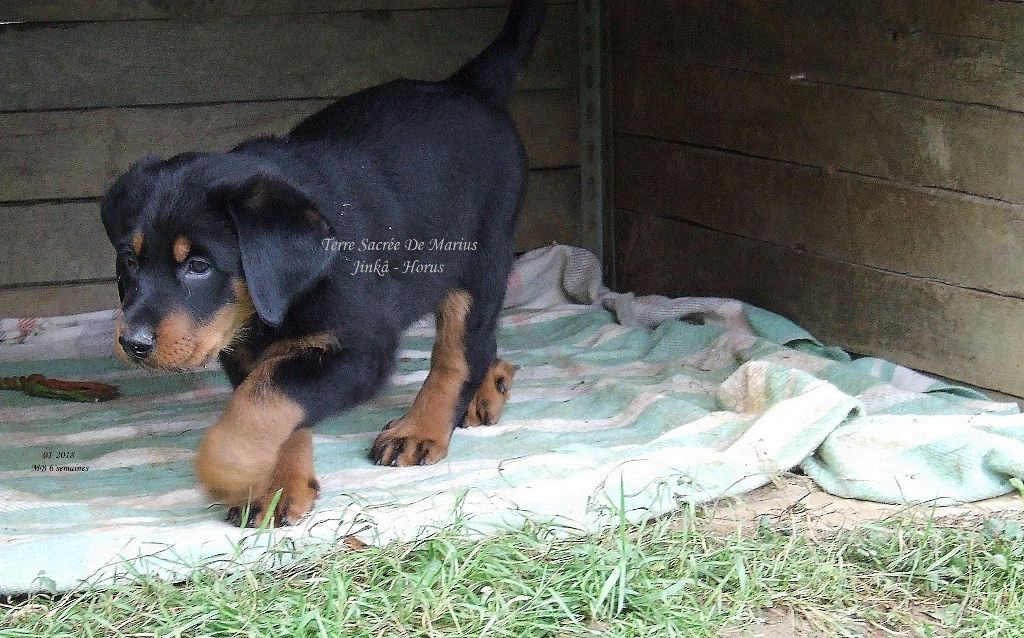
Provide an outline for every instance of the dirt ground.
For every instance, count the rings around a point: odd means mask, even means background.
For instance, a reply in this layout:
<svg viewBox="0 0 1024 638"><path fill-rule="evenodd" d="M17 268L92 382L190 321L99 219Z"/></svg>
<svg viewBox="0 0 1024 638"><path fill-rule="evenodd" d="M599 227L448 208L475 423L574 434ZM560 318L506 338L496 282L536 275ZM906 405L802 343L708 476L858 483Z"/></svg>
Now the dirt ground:
<svg viewBox="0 0 1024 638"><path fill-rule="evenodd" d="M755 528L765 522L781 525L813 535L815 531L831 532L860 524L879 522L892 518L931 517L970 525L992 517L1018 519L1024 517L1024 500L1016 493L988 500L956 506L938 507L927 505L889 505L836 497L821 490L807 477L796 475L784 475L765 486L739 497L720 501L708 507L705 511L709 524L722 531L734 531L738 525Z"/></svg>
<svg viewBox="0 0 1024 638"><path fill-rule="evenodd" d="M705 510L707 524L724 533L734 532L739 526L750 531L765 523L775 527L784 527L813 538L817 535L826 536L857 525L879 522L892 518L935 518L960 526L980 525L985 519L994 518L1024 520L1024 500L1016 493L979 502L947 507L888 505L835 497L822 491L807 476L785 475L776 478L772 483L740 497L719 501ZM832 638L818 631L809 620L787 609L767 609L758 623L740 629L721 633L722 638ZM898 635L865 625L848 628L853 634L868 638Z"/></svg>

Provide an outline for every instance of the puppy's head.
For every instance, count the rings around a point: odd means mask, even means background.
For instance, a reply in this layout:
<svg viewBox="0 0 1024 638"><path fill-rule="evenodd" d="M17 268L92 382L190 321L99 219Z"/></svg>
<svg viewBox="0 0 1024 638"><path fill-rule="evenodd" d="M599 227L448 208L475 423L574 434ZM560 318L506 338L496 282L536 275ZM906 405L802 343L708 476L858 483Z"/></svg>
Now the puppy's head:
<svg viewBox="0 0 1024 638"><path fill-rule="evenodd" d="M332 233L309 198L270 167L230 154L185 154L165 161L152 157L141 160L117 179L104 196L101 213L106 232L117 253L116 269L122 312L116 327L115 350L122 359L156 369L184 370L201 366L227 348L257 320L276 327L282 323L294 299L307 292L324 274L334 253L322 249L321 242Z"/></svg>

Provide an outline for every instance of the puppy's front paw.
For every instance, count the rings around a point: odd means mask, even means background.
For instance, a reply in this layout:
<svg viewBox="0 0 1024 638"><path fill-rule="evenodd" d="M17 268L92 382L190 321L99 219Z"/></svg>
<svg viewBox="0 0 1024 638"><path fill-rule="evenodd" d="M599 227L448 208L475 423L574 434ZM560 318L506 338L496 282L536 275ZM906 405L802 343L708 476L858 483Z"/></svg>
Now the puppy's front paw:
<svg viewBox="0 0 1024 638"><path fill-rule="evenodd" d="M275 465L266 486L252 502L248 508L234 507L229 512L228 521L236 525L261 526L269 515L272 526L294 525L310 512L319 494L320 485L315 476L313 466L312 436L309 428L300 428L291 435L280 448ZM242 516L248 510L248 519L242 522ZM275 505L274 500L279 491L280 495Z"/></svg>
<svg viewBox="0 0 1024 638"><path fill-rule="evenodd" d="M311 511L320 491L319 481L314 476L304 477L295 476L287 485L278 486L282 493L273 511L271 524L279 526L287 526L296 524ZM256 526L262 525L270 509L278 490L271 489L257 502L256 507L259 511L254 520Z"/></svg>
<svg viewBox="0 0 1024 638"><path fill-rule="evenodd" d="M399 467L435 464L447 455L450 434L450 425L425 427L408 416L390 422L377 437L370 451L370 458L376 465Z"/></svg>
<svg viewBox="0 0 1024 638"><path fill-rule="evenodd" d="M247 519L243 522L246 527L261 527L267 517L278 491L282 492L272 512L269 526L288 526L296 524L310 512L319 495L320 485L314 476L303 481L297 477L288 485L282 485L267 492L248 507L234 507L229 510L227 521L235 526L243 525L242 516L247 514Z"/></svg>
<svg viewBox="0 0 1024 638"><path fill-rule="evenodd" d="M474 427L482 425L493 425L499 420L505 405L508 399L511 386L517 367L503 360L498 360L491 365L473 398L468 405L466 417L463 423L463 427Z"/></svg>

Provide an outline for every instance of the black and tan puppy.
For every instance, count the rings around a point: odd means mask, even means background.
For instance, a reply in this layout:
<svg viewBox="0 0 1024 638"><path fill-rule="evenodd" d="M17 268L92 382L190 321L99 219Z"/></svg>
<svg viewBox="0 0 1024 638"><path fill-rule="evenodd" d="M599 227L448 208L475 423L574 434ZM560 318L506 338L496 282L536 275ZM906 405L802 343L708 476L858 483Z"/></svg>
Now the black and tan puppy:
<svg viewBox="0 0 1024 638"><path fill-rule="evenodd" d="M514 0L508 20L496 41L445 82L398 80L353 94L309 117L286 136L251 140L226 153L188 153L165 160L145 157L109 188L102 205L102 220L116 251L122 310L116 336L121 357L153 369L188 370L218 357L236 389L222 417L209 429L198 450L196 469L200 483L213 499L234 508L252 502L256 522L271 513L278 523L294 522L310 510L320 488L314 475L310 425L371 398L390 379L401 332L428 311L436 312L437 334L429 374L406 415L384 427L369 453L375 464L398 466L432 464L446 456L453 427L494 421L500 413L514 370L496 359L495 326L513 257L513 235L528 176L524 149L506 109L517 76L531 52L543 19L544 0ZM276 512L265 511L277 490L284 490Z"/></svg>

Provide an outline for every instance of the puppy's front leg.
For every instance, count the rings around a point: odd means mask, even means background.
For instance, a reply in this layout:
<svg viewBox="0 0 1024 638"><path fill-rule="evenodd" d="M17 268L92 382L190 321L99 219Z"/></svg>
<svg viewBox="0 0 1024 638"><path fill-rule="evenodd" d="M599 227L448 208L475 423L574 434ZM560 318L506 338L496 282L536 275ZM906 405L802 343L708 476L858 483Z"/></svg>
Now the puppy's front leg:
<svg viewBox="0 0 1024 638"><path fill-rule="evenodd" d="M319 485L313 472L311 435L308 428L325 417L365 401L386 381L393 356L392 348L343 348L333 336L317 335L300 339L279 341L267 348L251 373L237 388L221 418L208 430L198 450L196 469L200 484L215 501L236 509L232 518L249 502L253 517L248 522L259 522L278 490L283 490L274 516L278 523L295 522L309 511L318 493Z"/></svg>
<svg viewBox="0 0 1024 638"><path fill-rule="evenodd" d="M301 405L277 388L261 383L257 377L251 375L236 390L230 399L226 410L205 435L198 449L196 471L200 483L214 501L233 507L245 505L249 500L261 497L267 489L281 446L305 420L305 411Z"/></svg>

